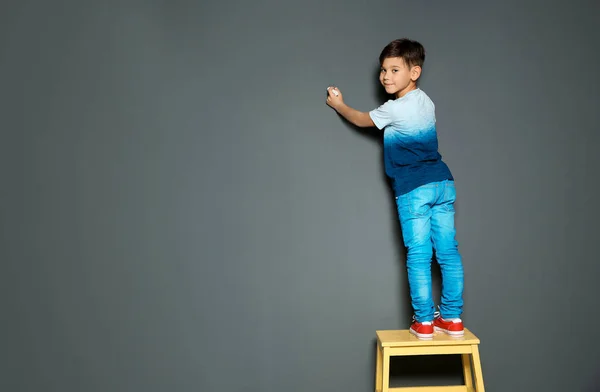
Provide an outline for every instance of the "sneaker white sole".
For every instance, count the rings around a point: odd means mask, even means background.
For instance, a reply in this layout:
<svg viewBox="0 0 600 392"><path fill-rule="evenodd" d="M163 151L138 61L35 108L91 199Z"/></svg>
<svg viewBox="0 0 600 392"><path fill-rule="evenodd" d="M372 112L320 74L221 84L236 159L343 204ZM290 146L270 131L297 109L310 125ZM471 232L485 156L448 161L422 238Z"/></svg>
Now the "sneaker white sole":
<svg viewBox="0 0 600 392"><path fill-rule="evenodd" d="M464 336L464 330L462 331L449 331L439 327L435 326L434 325L434 330L437 332L441 332L449 335L453 337L460 337Z"/></svg>
<svg viewBox="0 0 600 392"><path fill-rule="evenodd" d="M433 339L433 334L422 334L415 331L411 328L410 330L409 328L409 332L417 337L417 338L422 339Z"/></svg>

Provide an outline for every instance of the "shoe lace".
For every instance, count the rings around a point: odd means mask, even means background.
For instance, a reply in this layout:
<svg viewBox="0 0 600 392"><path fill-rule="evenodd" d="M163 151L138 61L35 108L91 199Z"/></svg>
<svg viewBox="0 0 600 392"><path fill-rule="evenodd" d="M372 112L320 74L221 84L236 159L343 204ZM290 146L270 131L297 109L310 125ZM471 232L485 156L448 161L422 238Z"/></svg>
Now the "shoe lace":
<svg viewBox="0 0 600 392"><path fill-rule="evenodd" d="M419 322L423 325L430 325L433 323L429 321L425 321L423 322ZM412 319L413 322L417 322L415 315L414 316L413 314Z"/></svg>

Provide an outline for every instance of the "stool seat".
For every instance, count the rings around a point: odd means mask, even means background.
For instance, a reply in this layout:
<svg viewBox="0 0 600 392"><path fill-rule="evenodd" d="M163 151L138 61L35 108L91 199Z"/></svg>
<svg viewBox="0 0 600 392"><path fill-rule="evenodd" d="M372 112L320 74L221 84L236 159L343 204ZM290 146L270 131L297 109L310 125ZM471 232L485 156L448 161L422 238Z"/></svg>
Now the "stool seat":
<svg viewBox="0 0 600 392"><path fill-rule="evenodd" d="M463 337L453 337L441 332L435 332L434 337L428 340L422 340L413 335L407 330L376 330L377 339L376 378L375 392L384 392L399 391L408 392L412 391L427 392L456 392L460 391L479 392L484 392L483 378L478 347L481 341L469 330L465 328ZM390 357L395 356L430 355L437 355L440 354L461 354L465 384L454 386L434 386L389 388L389 371Z"/></svg>

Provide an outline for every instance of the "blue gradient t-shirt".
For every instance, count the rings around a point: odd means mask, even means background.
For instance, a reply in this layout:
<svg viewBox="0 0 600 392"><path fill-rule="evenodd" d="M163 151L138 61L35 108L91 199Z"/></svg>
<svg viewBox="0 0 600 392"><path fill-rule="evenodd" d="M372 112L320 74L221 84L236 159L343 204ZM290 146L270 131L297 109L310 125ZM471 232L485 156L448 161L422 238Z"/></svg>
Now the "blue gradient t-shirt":
<svg viewBox="0 0 600 392"><path fill-rule="evenodd" d="M394 188L397 195L407 193L416 188L427 183L446 180L453 180L453 176L438 151L438 142L436 129L435 106L431 99L420 89L418 88L407 93L403 97L388 101L376 109L368 113L377 127L383 130L385 173L394 180Z"/></svg>

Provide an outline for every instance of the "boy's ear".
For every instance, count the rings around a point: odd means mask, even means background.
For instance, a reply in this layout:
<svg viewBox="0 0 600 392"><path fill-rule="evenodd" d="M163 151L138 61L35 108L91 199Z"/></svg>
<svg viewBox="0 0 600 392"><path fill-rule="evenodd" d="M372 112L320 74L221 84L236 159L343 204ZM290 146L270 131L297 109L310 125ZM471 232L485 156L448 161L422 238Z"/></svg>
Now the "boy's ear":
<svg viewBox="0 0 600 392"><path fill-rule="evenodd" d="M412 81L415 81L420 77L421 73L422 70L420 66L413 66L410 71L410 74Z"/></svg>

